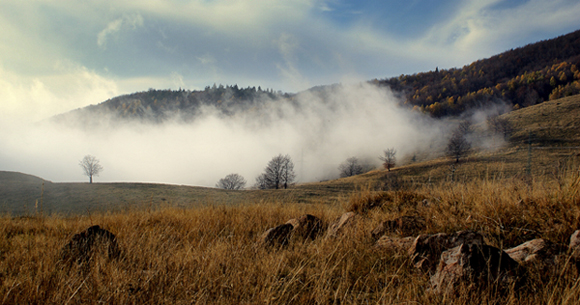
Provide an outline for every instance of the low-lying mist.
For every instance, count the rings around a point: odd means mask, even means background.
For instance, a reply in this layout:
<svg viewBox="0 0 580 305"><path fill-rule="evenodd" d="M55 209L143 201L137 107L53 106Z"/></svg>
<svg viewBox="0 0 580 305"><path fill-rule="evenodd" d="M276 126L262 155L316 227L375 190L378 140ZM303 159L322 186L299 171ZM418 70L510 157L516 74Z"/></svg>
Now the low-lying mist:
<svg viewBox="0 0 580 305"><path fill-rule="evenodd" d="M11 124L3 127L4 131L0 136L0 169L28 173L56 182L87 182L78 164L85 154L97 156L104 169L94 182L155 182L213 187L218 180L231 173L238 173L245 177L249 186L253 185L257 176L262 172L270 159L279 154L288 154L294 162L298 183L338 178L338 165L351 156L376 167L380 166L379 157L386 148L396 148L398 160L412 154L426 152L434 149L433 145L443 139L449 127L446 123L399 106L399 101L390 91L368 84L328 86L316 91L306 91L290 99L265 102L260 106L228 116L219 113L210 107L204 108L201 116L188 124L178 120L168 121L161 124L128 123L82 128L47 121L32 126Z"/></svg>

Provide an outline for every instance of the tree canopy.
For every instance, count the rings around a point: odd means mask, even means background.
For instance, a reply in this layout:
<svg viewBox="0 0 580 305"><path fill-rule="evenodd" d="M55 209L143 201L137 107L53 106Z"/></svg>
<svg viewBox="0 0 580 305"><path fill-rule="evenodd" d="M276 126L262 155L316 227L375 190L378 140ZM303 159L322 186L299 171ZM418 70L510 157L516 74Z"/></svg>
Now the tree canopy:
<svg viewBox="0 0 580 305"><path fill-rule="evenodd" d="M288 155L281 155L276 156L270 161L262 174L256 178L256 187L262 189L278 189L283 188L285 189L295 181L294 165L291 159Z"/></svg>

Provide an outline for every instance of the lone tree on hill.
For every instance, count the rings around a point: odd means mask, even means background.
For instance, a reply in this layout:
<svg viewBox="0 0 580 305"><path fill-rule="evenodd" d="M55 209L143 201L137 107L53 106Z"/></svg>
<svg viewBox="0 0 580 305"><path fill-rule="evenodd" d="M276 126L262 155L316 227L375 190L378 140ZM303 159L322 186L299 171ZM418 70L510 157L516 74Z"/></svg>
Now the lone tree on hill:
<svg viewBox="0 0 580 305"><path fill-rule="evenodd" d="M449 140L445 153L449 156L456 159L456 163L458 163L460 158L466 155L471 149L471 143L467 140L465 135L459 131L455 131L452 136Z"/></svg>
<svg viewBox="0 0 580 305"><path fill-rule="evenodd" d="M343 177L348 177L361 174L363 173L363 169L362 165L359 164L358 159L359 158L354 157L350 157L338 167L338 168L340 172L340 177L345 178Z"/></svg>
<svg viewBox="0 0 580 305"><path fill-rule="evenodd" d="M87 155L80 161L79 165L83 169L84 175L85 175L89 177L89 182L92 183L93 181L93 176L98 176L103 169L103 167L99 164L99 160L95 157L91 155Z"/></svg>
<svg viewBox="0 0 580 305"><path fill-rule="evenodd" d="M227 175L225 178L220 179L216 185L217 188L220 188L228 190L239 190L244 188L246 184L246 180L240 175L236 173L235 173Z"/></svg>
<svg viewBox="0 0 580 305"><path fill-rule="evenodd" d="M380 156L379 159L384 162L383 163L384 168L390 171L391 168L395 167L396 161L396 151L394 148L390 148L386 150L384 150L384 156Z"/></svg>
<svg viewBox="0 0 580 305"><path fill-rule="evenodd" d="M282 156L284 155L280 154L272 159L268 164L264 171L261 175L256 178L256 187L260 189L278 189L283 188L287 189L294 181L295 177L294 169L294 165L291 159L288 155Z"/></svg>

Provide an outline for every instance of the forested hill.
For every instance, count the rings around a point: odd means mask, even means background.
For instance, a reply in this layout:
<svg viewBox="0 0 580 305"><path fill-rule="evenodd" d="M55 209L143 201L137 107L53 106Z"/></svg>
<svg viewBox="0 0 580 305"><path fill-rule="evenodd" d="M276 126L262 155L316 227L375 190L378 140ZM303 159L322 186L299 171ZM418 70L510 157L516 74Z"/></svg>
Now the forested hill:
<svg viewBox="0 0 580 305"><path fill-rule="evenodd" d="M411 75L403 75L393 78L373 81L378 85L391 87L394 91L403 92L406 105L438 117L461 114L465 110L500 100L510 103L516 108L525 107L546 101L580 93L580 30L569 34L548 40L539 42L505 52L487 59L479 60L463 67L446 70L439 70Z"/></svg>
<svg viewBox="0 0 580 305"><path fill-rule="evenodd" d="M388 87L402 95L404 104L410 108L422 111L436 117L452 116L460 114L467 110L498 102L511 104L515 108L526 107L546 101L580 93L580 30L575 32L549 40L539 42L505 52L487 59L480 60L460 68L427 72L381 80L375 79L369 83L382 87ZM214 85L198 91L184 90L150 90L117 97L101 103L56 116L52 120L68 123L80 123L85 126L102 123L103 118L108 118L110 122L120 122L130 120L137 120L149 123L161 123L170 118L186 122L193 121L206 107L210 107L222 115L229 115L282 100L293 102L295 95L258 87L240 88L236 86ZM318 96L322 99L327 98L326 94L334 89L334 85L313 87L307 91Z"/></svg>
<svg viewBox="0 0 580 305"><path fill-rule="evenodd" d="M114 121L118 119L131 120L136 120L149 123L161 123L169 119L178 119L186 122L194 120L198 114L202 112L204 107L208 106L225 115L230 115L238 111L250 109L262 103L291 97L291 95L270 89L265 89L253 87L240 88L236 85L232 86L215 85L206 87L203 91L179 90L160 90L150 89L146 91L116 97L96 105L93 105L55 116L51 120L67 123L75 122L80 120L83 124L97 123L104 117Z"/></svg>

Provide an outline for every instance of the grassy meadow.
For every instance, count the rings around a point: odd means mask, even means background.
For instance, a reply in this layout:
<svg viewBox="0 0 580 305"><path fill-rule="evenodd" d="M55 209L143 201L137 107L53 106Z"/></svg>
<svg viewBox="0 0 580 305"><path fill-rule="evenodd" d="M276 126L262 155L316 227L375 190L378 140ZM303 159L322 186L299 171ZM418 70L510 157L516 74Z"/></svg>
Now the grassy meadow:
<svg viewBox="0 0 580 305"><path fill-rule="evenodd" d="M436 294L429 291L429 275L416 269L406 253L376 248L370 232L382 221L405 215L420 216L426 220L425 233L450 233L466 229L482 233L487 243L504 250L535 238L543 238L555 243L567 245L571 234L580 227L580 154L577 148L563 148L561 141L543 150L536 142L531 157L521 129L513 136L523 138L511 142L503 150L472 154L458 165L445 158L401 165L390 172L377 170L362 175L326 182L303 184L288 190L270 191L210 191L197 199L203 204L180 204L169 192L161 194L143 184L141 192L148 192L142 204L105 211L90 211L76 215L47 214L32 212L22 216L0 216L0 304L580 304L580 275L569 253L565 253L560 264L546 271L534 265L528 266L524 285L505 287L492 281L484 288L464 282L453 294ZM256 242L265 230L307 213L320 217L327 225L346 211L359 212L358 221L338 238L320 237L312 241L293 239L288 247L276 249L260 247ZM111 260L97 253L88 268L61 264L61 250L72 236L92 225L99 225L116 235L122 252L120 258ZM580 135L577 126L562 119L562 127L552 129L552 139L570 139L565 145L577 145ZM516 123L522 129L537 123L524 115L527 108L507 114L523 116ZM579 101L564 99L547 105L562 107ZM110 193L120 185L94 185ZM194 197L197 193L180 194L179 198ZM74 197L83 193L76 188Z"/></svg>
<svg viewBox="0 0 580 305"><path fill-rule="evenodd" d="M241 304L480 304L577 304L580 300L579 275L574 264L566 262L548 273L530 272L525 286L506 290L492 284L483 290L466 285L460 294L439 295L428 292L429 276L415 269L406 254L375 249L369 232L381 221L403 215L418 215L428 220L425 233L448 232L469 229L483 233L488 244L506 249L536 237L567 245L571 233L580 227L580 179L577 171L579 162L570 161L561 177L539 176L530 181L516 178L494 179L475 178L465 182L441 182L435 185L389 191L377 191L369 187L362 187L333 204L323 203L293 204L280 201L186 208L168 206L71 217L5 217L0 220L0 300L6 304ZM259 235L269 228L306 213L316 215L328 223L350 209L361 213L360 221L340 238L319 238L313 241L293 240L289 247L281 249L265 249L256 245ZM98 255L88 271L76 266L65 268L59 264L60 250L73 235L96 223L116 234L123 253L119 259L110 261ZM385 199L380 207L373 209L365 208L379 195ZM424 206L424 199L431 203Z"/></svg>

